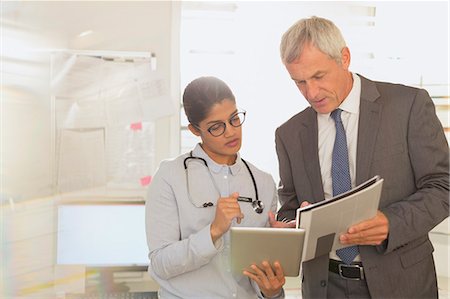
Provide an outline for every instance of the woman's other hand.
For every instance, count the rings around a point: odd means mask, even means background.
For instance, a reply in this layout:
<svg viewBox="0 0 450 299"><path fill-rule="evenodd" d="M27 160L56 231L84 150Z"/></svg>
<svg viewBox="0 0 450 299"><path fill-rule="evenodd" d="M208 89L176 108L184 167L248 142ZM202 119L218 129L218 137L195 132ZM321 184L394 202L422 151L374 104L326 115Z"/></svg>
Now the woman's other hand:
<svg viewBox="0 0 450 299"><path fill-rule="evenodd" d="M251 279L256 282L264 296L270 298L280 294L282 288L285 283L285 278L283 270L279 262L275 261L273 264L273 269L269 262L263 261L261 266L251 265L251 269L253 273L249 271L244 270L243 274Z"/></svg>

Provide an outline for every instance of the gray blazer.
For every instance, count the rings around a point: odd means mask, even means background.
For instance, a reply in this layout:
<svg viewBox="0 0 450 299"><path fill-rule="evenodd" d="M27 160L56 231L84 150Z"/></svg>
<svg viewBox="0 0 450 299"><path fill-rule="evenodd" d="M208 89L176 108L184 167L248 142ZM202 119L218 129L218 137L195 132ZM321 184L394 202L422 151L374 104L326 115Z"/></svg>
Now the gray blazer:
<svg viewBox="0 0 450 299"><path fill-rule="evenodd" d="M438 298L436 275L432 254L433 247L428 237L429 231L449 215L449 150L442 126L435 113L433 102L425 90L395 84L371 81L361 76L361 97L356 166L356 185L361 183L375 175L380 175L384 180L379 209L386 215L389 221L389 237L381 246L359 246L368 286L372 298ZM276 148L279 162L280 180L279 197L282 205L278 218L295 218L295 212L302 201L316 202L324 199L318 152L318 128L316 112L310 107L291 118L276 130ZM326 298L328 275L328 254L303 263L303 281L302 290L304 298Z"/></svg>

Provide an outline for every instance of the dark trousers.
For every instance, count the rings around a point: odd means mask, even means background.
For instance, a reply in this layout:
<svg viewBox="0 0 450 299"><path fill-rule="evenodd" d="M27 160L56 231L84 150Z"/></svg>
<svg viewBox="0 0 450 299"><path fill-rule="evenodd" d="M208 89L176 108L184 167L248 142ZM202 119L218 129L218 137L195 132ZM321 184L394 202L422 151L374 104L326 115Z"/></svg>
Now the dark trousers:
<svg viewBox="0 0 450 299"><path fill-rule="evenodd" d="M334 298L338 299L345 298L353 299L371 298L367 285L366 280L350 280L342 278L337 274L329 271L329 278L327 288L327 298Z"/></svg>

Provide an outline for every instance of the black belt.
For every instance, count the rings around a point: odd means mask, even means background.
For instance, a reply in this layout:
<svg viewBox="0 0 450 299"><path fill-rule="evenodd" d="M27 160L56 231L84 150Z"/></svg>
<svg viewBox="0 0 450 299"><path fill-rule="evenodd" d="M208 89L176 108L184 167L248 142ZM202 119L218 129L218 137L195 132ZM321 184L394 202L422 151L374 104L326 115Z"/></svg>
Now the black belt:
<svg viewBox="0 0 450 299"><path fill-rule="evenodd" d="M340 261L330 259L329 264L329 271L341 275L339 276L345 279L356 280L364 280L364 270L361 262L353 262L352 264L348 265Z"/></svg>

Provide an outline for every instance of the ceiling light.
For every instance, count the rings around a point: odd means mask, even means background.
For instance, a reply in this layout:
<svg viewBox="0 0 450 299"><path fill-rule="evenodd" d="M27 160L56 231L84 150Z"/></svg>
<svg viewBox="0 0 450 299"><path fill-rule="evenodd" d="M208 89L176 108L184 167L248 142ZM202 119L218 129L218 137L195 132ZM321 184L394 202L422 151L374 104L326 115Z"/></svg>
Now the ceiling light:
<svg viewBox="0 0 450 299"><path fill-rule="evenodd" d="M93 31L92 30L88 30L86 31L85 31L81 33L77 36L82 37L83 37L93 33Z"/></svg>

